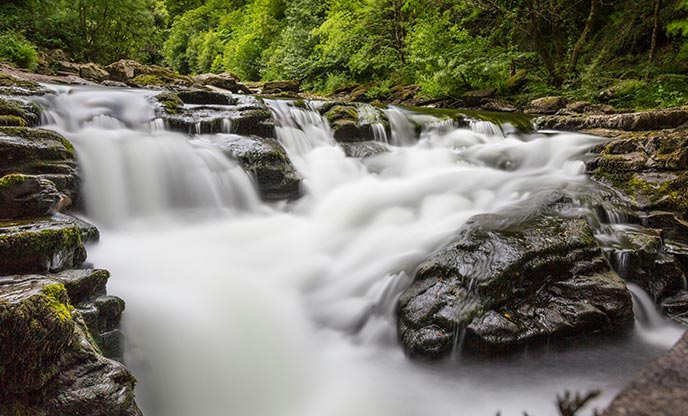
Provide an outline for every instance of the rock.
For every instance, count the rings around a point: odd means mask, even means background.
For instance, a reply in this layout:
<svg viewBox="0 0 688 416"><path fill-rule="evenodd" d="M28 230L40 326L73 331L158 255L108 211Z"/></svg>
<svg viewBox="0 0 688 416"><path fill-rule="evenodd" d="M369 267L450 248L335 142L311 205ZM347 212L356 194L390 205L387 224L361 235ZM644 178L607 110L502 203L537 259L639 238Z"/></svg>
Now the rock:
<svg viewBox="0 0 688 416"><path fill-rule="evenodd" d="M87 64L80 65L78 73L80 77L91 81L98 82L102 82L106 80L110 77L110 74L98 65L94 63L85 63Z"/></svg>
<svg viewBox="0 0 688 416"><path fill-rule="evenodd" d="M413 284L401 295L398 307L398 332L403 347L409 356L437 359L448 355L454 348L459 331L464 331L463 346L465 351L488 353L512 350L534 342L626 327L633 321L631 296L623 281L611 271L589 226L582 218L566 219L543 212L519 223L498 215L475 216L462 230L454 241L437 252L417 269Z"/></svg>
<svg viewBox="0 0 688 416"><path fill-rule="evenodd" d="M261 197L266 201L287 200L295 200L301 196L300 189L301 178L286 155L284 148L274 139L251 136L240 136L233 135L224 137L222 141L215 141L214 143L234 158L238 159L244 169L255 177Z"/></svg>
<svg viewBox="0 0 688 416"><path fill-rule="evenodd" d="M125 88L129 86L125 83L116 81L108 80L106 80L101 82L101 85L109 87L112 87Z"/></svg>
<svg viewBox="0 0 688 416"><path fill-rule="evenodd" d="M32 96L39 95L43 95L50 92L49 90L37 83L32 81L20 79L0 72L0 95Z"/></svg>
<svg viewBox="0 0 688 416"><path fill-rule="evenodd" d="M12 100L5 100L0 97L0 126L13 126L20 127L35 126L39 120L39 110L31 103L24 103L20 101ZM3 117L5 121L3 123Z"/></svg>
<svg viewBox="0 0 688 416"><path fill-rule="evenodd" d="M86 251L81 236L81 230L76 224L59 216L49 217L49 218L26 221L4 222L0 224L0 275L31 273L54 272L78 266L86 260Z"/></svg>
<svg viewBox="0 0 688 416"><path fill-rule="evenodd" d="M488 89L477 90L465 92L461 97L461 99L466 107L478 107L482 104L484 100L494 97L497 91L493 87Z"/></svg>
<svg viewBox="0 0 688 416"><path fill-rule="evenodd" d="M486 111L503 112L512 113L518 111L516 107L508 103L496 100L484 100L481 106L481 109Z"/></svg>
<svg viewBox="0 0 688 416"><path fill-rule="evenodd" d="M361 142L353 142L349 143L345 142L339 144L344 151L347 157L360 158L366 158L375 156L389 151L389 148L383 143L375 141L365 141Z"/></svg>
<svg viewBox="0 0 688 416"><path fill-rule="evenodd" d="M637 416L681 415L688 414L688 373L688 334L685 334L672 350L644 369L633 379L601 414L601 416L626 416L630 415Z"/></svg>
<svg viewBox="0 0 688 416"><path fill-rule="evenodd" d="M36 275L0 277L0 346L0 384L3 388L0 392L0 414L24 414L53 416L66 415L138 416L142 415L134 400L134 377L120 364L102 356L81 316L78 307L74 308L69 298L70 291L59 281L72 281L72 293L74 287L94 286L95 290L83 290L79 296L94 296L101 291L102 275L99 271L73 271L82 277L76 278L65 273L47 276ZM84 277L90 274L101 276L97 278Z"/></svg>
<svg viewBox="0 0 688 416"><path fill-rule="evenodd" d="M57 212L59 208L67 208L71 201L64 195L59 192L53 183L40 177L20 174L11 174L0 178L0 221L37 217L49 216Z"/></svg>
<svg viewBox="0 0 688 416"><path fill-rule="evenodd" d="M208 85L235 93L247 94L251 94L251 91L245 86L239 83L239 79L234 75L230 73L223 73L219 74L202 74L193 77L193 80L199 84L204 85Z"/></svg>
<svg viewBox="0 0 688 416"><path fill-rule="evenodd" d="M282 93L298 93L300 89L300 83L296 81L288 80L283 81L272 81L264 83L262 89L262 94L267 95L274 95Z"/></svg>
<svg viewBox="0 0 688 416"><path fill-rule="evenodd" d="M392 104L401 105L413 104L416 94L420 91L420 86L411 84L413 85L398 85L391 88L391 93L388 99Z"/></svg>
<svg viewBox="0 0 688 416"><path fill-rule="evenodd" d="M684 325L688 325L688 292L682 291L676 296L664 300L661 305L663 313L678 322Z"/></svg>
<svg viewBox="0 0 688 416"><path fill-rule="evenodd" d="M548 96L531 101L525 108L524 112L528 114L554 114L556 113L567 105L567 101L565 98L558 96Z"/></svg>
<svg viewBox="0 0 688 416"><path fill-rule="evenodd" d="M110 75L111 80L135 86L140 85L157 85L169 87L193 87L194 83L191 78L177 74L165 68L155 65L144 65L132 60L120 60L109 65L104 68Z"/></svg>
<svg viewBox="0 0 688 416"><path fill-rule="evenodd" d="M79 186L76 157L73 147L68 141L58 134L47 130L16 127L0 127L0 176L16 173L31 175L38 175L53 182L59 191L67 195L72 201L76 200Z"/></svg>
<svg viewBox="0 0 688 416"><path fill-rule="evenodd" d="M79 75L80 68L80 64L70 62L65 60L55 62L55 68L59 76L60 75Z"/></svg>
<svg viewBox="0 0 688 416"><path fill-rule="evenodd" d="M248 110L250 111L243 112L237 117L232 120L234 128L233 132L237 134L250 136L250 135L268 138L274 138L275 134L275 123L272 114L269 110Z"/></svg>
<svg viewBox="0 0 688 416"><path fill-rule="evenodd" d="M177 114L184 103L181 99L177 93L171 92L164 92L155 96L156 101L160 103L165 112L169 114Z"/></svg>
<svg viewBox="0 0 688 416"><path fill-rule="evenodd" d="M333 132L333 137L338 141L348 143L375 140L374 130L370 124L361 124L359 121L359 114L358 110L355 106L339 105L335 105L325 113Z"/></svg>
<svg viewBox="0 0 688 416"><path fill-rule="evenodd" d="M186 104L209 105L229 105L235 103L231 96L218 92L198 90L192 91L181 91L177 93L178 97Z"/></svg>
<svg viewBox="0 0 688 416"><path fill-rule="evenodd" d="M688 109L678 108L679 109L658 110L630 113L599 115L567 115L542 117L536 120L537 124L542 128L572 131L596 129L603 129L629 131L646 131L678 128L688 122ZM540 113L543 114L554 114L552 113Z"/></svg>

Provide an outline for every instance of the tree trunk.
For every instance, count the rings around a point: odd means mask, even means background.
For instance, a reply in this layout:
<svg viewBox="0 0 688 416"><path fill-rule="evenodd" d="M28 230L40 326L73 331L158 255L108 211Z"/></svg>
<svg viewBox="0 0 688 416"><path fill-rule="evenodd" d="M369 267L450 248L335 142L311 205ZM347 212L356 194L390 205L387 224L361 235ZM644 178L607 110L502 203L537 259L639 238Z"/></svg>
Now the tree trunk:
<svg viewBox="0 0 688 416"><path fill-rule="evenodd" d="M592 30L593 25L598 13L600 4L600 0L591 0L590 12L586 21L584 29L579 38L574 46L569 62L568 69L568 73L572 73L576 71L576 66L588 37ZM660 0L657 0L658 3Z"/></svg>
<svg viewBox="0 0 688 416"><path fill-rule="evenodd" d="M653 61L656 53L656 49L657 39L660 27L660 13L662 2L661 0L655 0L654 19L654 24L651 41L651 46L648 59L648 64L651 64Z"/></svg>
<svg viewBox="0 0 688 416"><path fill-rule="evenodd" d="M400 62L402 68L405 67L404 38L405 34L404 35L403 20L402 11L401 9L403 0L393 0L393 10L394 38L395 47L397 51Z"/></svg>

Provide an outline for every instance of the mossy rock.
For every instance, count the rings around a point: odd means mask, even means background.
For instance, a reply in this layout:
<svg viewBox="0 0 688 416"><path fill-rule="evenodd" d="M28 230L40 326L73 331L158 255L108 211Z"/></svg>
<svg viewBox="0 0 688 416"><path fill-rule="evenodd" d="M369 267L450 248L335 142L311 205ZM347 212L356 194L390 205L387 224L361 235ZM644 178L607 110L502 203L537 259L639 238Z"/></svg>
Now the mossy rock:
<svg viewBox="0 0 688 416"><path fill-rule="evenodd" d="M27 122L22 118L17 116L11 115L1 115L0 118L0 126L5 127L3 126L23 127L27 127Z"/></svg>
<svg viewBox="0 0 688 416"><path fill-rule="evenodd" d="M72 319L72 310L65 287L54 280L33 278L29 276L16 276L14 277L0 277L0 347L0 383L3 387L0 391L0 397L10 397L14 394L28 394L41 388L59 372L58 364L62 355L76 340L74 335L75 325Z"/></svg>
<svg viewBox="0 0 688 416"><path fill-rule="evenodd" d="M169 114L177 114L184 103L181 99L176 93L172 92L164 92L155 96L156 101L160 103L165 111Z"/></svg>
<svg viewBox="0 0 688 416"><path fill-rule="evenodd" d="M358 110L353 106L336 105L326 112L326 116L329 122L333 123L338 120L347 120L351 121L358 122L359 118Z"/></svg>
<svg viewBox="0 0 688 416"><path fill-rule="evenodd" d="M32 103L24 103L14 100L5 100L0 97L0 126L18 126L20 127L33 126L37 124L39 119L39 109ZM23 122L17 120L17 118L23 120Z"/></svg>
<svg viewBox="0 0 688 416"><path fill-rule="evenodd" d="M0 73L0 95L32 96L37 95L43 95L49 92L48 90L37 83L32 81L18 79L12 76Z"/></svg>
<svg viewBox="0 0 688 416"><path fill-rule="evenodd" d="M140 75L132 79L131 83L135 85L140 87L161 86L165 86L167 83L154 75Z"/></svg>
<svg viewBox="0 0 688 416"><path fill-rule="evenodd" d="M8 223L0 223L0 275L31 273L53 272L80 265L86 260L86 251L82 242L80 229L75 225L71 223L50 218L28 222L17 221Z"/></svg>

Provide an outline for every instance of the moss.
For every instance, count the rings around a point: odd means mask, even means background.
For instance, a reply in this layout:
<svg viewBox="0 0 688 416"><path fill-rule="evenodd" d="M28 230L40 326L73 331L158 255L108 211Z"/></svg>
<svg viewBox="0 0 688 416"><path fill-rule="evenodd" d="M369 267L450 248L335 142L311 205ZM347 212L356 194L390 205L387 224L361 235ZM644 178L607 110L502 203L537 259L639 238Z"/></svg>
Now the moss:
<svg viewBox="0 0 688 416"><path fill-rule="evenodd" d="M70 310L72 309L68 299L67 292L63 284L52 284L43 288L43 293L51 310L53 310L61 320L66 321L71 320L72 316Z"/></svg>
<svg viewBox="0 0 688 416"><path fill-rule="evenodd" d="M18 174L11 174L3 176L0 180L0 191L10 188L13 188L22 184L26 181L27 177L26 175Z"/></svg>
<svg viewBox="0 0 688 416"><path fill-rule="evenodd" d="M22 118L17 116L11 115L0 115L0 126L9 126L26 127L27 125L27 121Z"/></svg>
<svg viewBox="0 0 688 416"><path fill-rule="evenodd" d="M154 75L139 75L132 80L133 83L140 86L161 85L165 85L166 83L165 81L161 80L158 76Z"/></svg>
<svg viewBox="0 0 688 416"><path fill-rule="evenodd" d="M358 121L359 117L358 112L356 108L351 106L343 106L337 105L328 111L326 115L330 124L338 120L345 120Z"/></svg>
<svg viewBox="0 0 688 416"><path fill-rule="evenodd" d="M57 133L49 130L20 127L0 127L0 132L10 136L18 137L29 141L56 142L61 144L69 154L68 156L73 159L76 157L75 151L73 145L66 139Z"/></svg>
<svg viewBox="0 0 688 416"><path fill-rule="evenodd" d="M176 93L168 92L163 92L165 93L158 94L155 98L162 106L165 111L170 114L177 114L181 106L183 106L183 102L180 98Z"/></svg>

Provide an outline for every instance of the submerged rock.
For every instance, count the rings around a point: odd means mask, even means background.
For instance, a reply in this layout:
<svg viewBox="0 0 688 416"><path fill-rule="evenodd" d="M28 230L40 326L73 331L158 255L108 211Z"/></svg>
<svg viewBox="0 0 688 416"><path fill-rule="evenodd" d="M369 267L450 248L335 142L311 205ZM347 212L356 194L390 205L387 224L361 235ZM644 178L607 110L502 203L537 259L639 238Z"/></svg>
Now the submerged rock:
<svg viewBox="0 0 688 416"><path fill-rule="evenodd" d="M601 414L601 416L624 416L628 415L639 416L680 415L688 414L688 373L688 334L685 334L672 350L644 369L636 376Z"/></svg>
<svg viewBox="0 0 688 416"><path fill-rule="evenodd" d="M341 143L340 144L346 155L346 156L356 158L366 158L375 156L389 151L388 146L383 143L376 141L362 141L364 142Z"/></svg>
<svg viewBox="0 0 688 416"><path fill-rule="evenodd" d="M411 357L442 358L451 352L462 333L464 350L487 353L511 350L533 342L625 327L631 324L633 319L631 297L626 285L610 268L588 224L581 218L568 219L545 213L539 213L525 221L512 224L508 218L496 215L477 216L465 226L454 241L440 250L418 268L413 284L401 295L398 308L398 331L404 349Z"/></svg>

